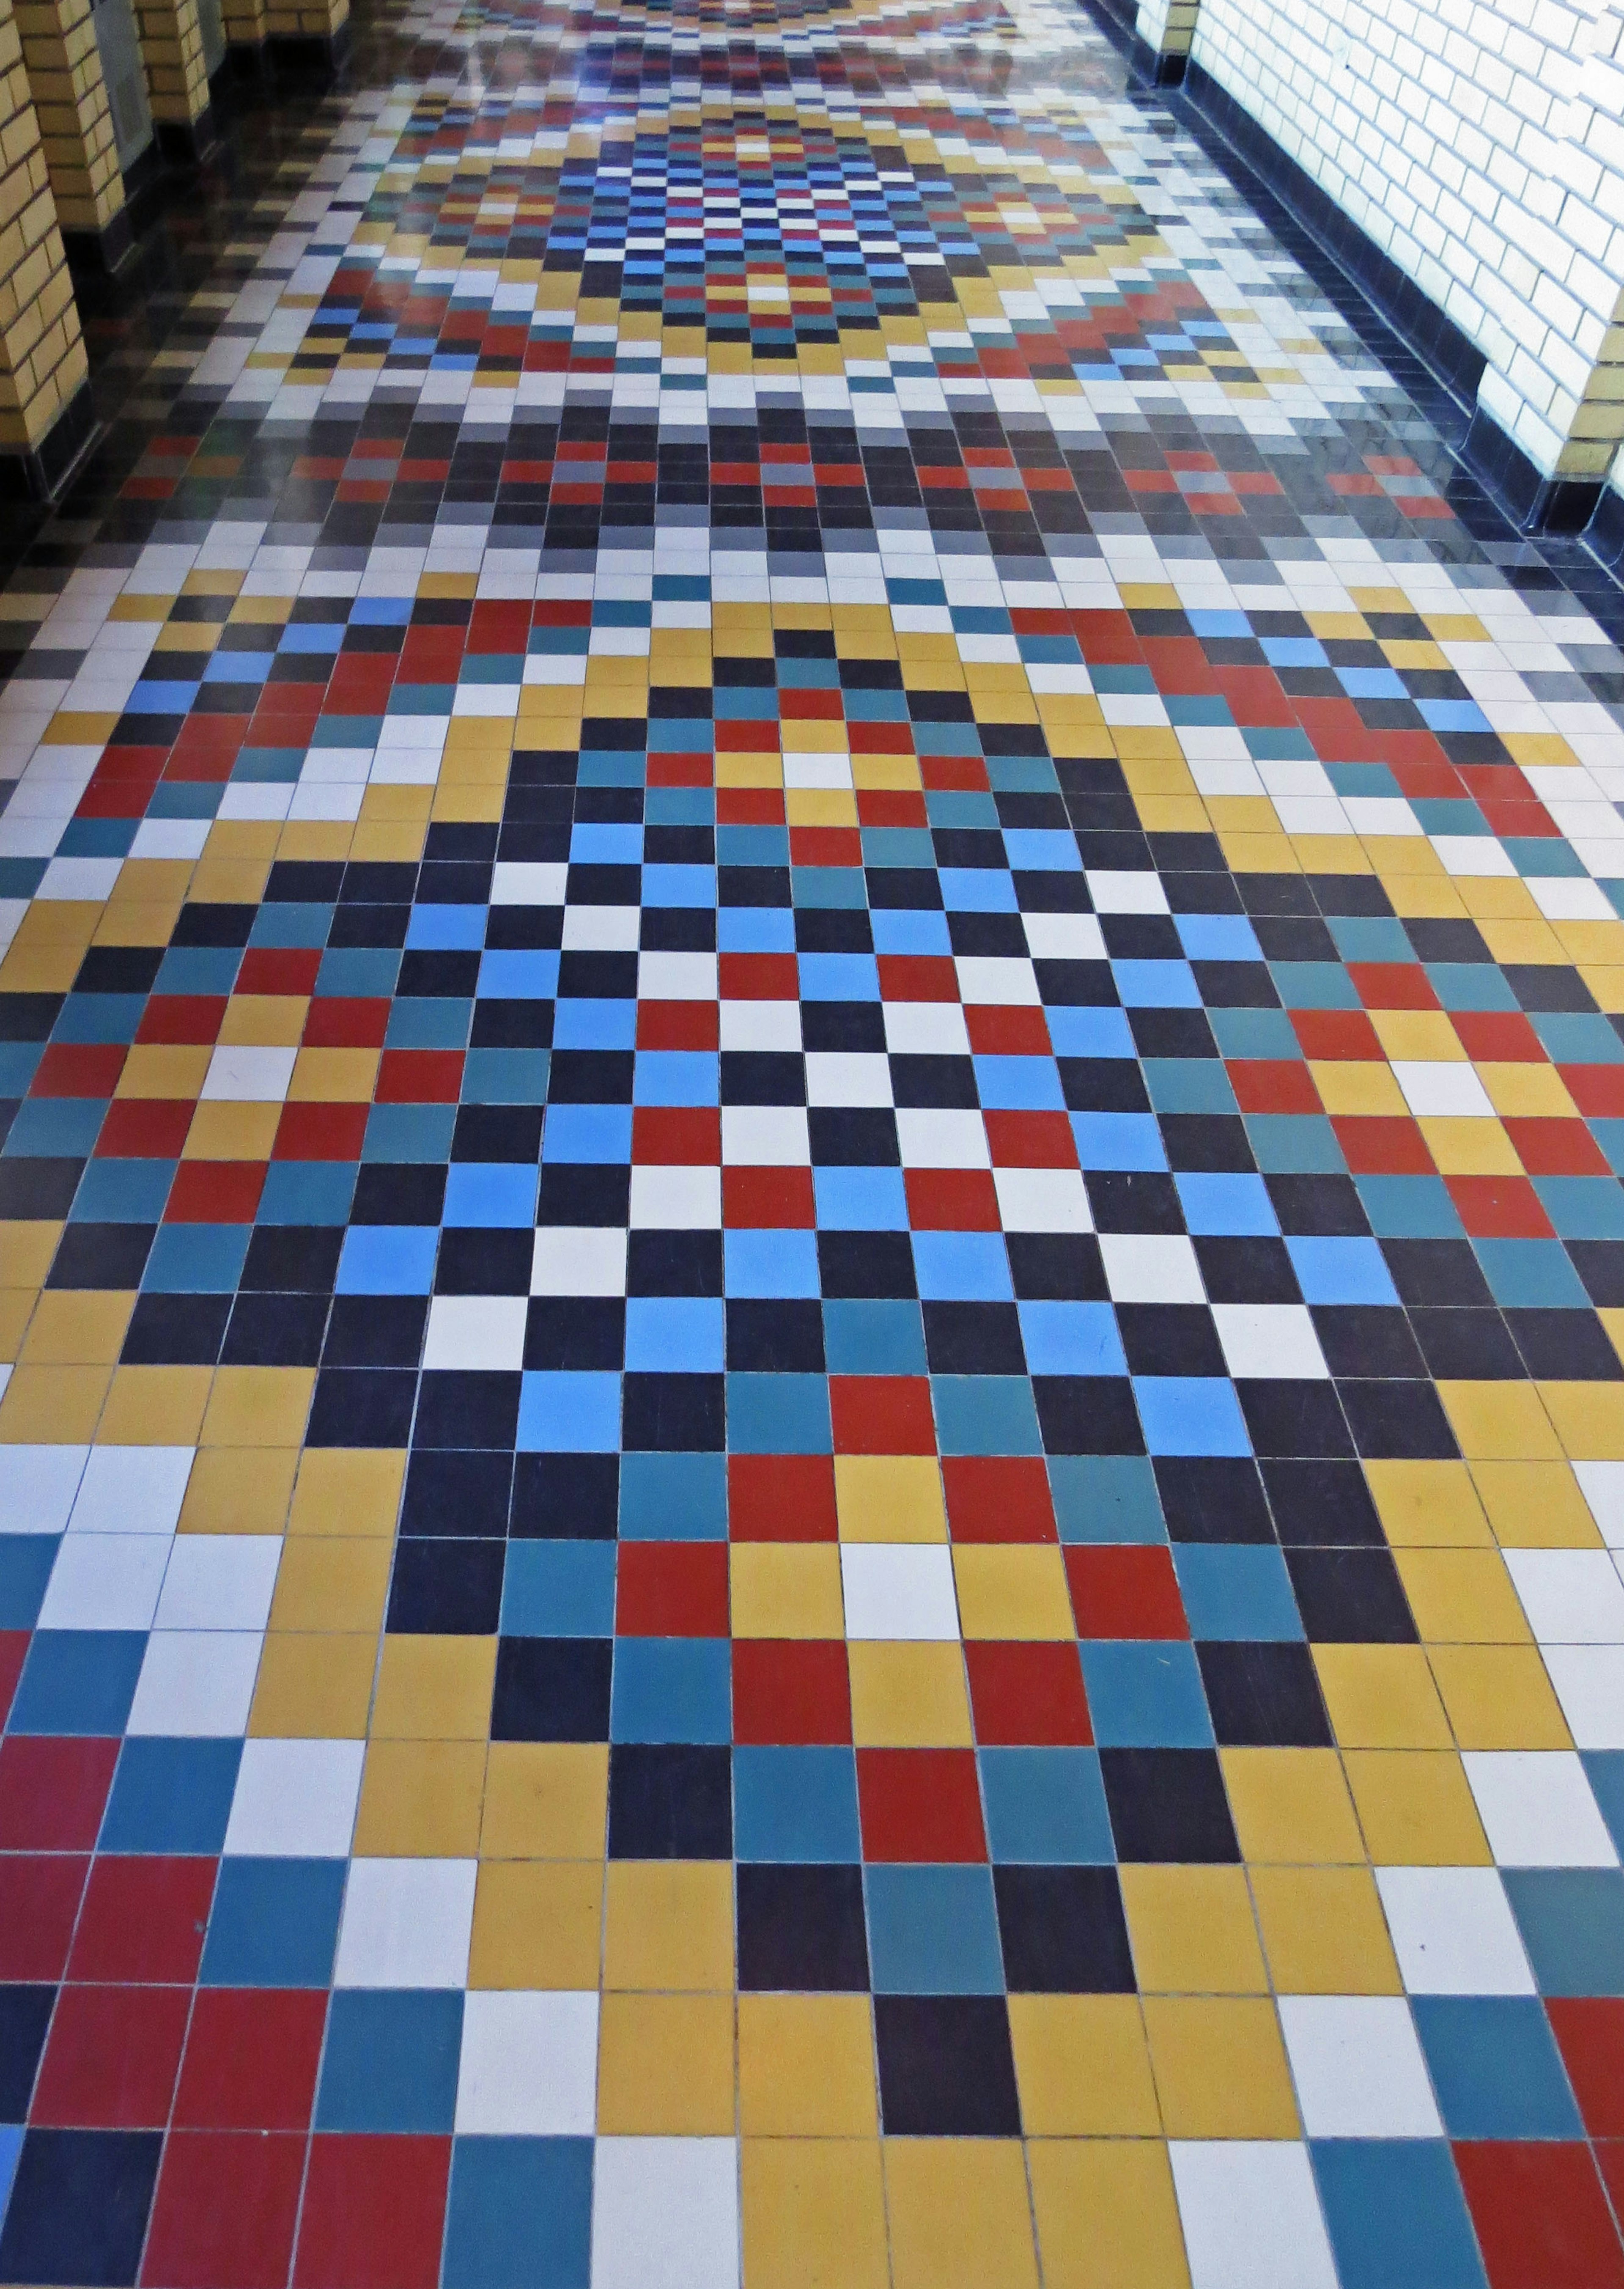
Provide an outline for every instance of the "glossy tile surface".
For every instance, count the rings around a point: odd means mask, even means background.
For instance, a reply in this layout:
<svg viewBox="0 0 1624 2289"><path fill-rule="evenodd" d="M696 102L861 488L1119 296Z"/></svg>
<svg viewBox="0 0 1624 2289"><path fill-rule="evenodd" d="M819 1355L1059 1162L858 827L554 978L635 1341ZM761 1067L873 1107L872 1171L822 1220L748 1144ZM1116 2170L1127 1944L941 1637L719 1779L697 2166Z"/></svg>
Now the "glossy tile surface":
<svg viewBox="0 0 1624 2289"><path fill-rule="evenodd" d="M236 124L230 170L143 258L176 266L172 307L92 320L108 443L4 589L0 1372L0 2280L204 2289L720 2289L720 2284L1150 2289L1614 2289L1624 2155L1624 703L1616 595L1575 554L1518 544L1323 294L1071 8L563 10L521 4L366 16L350 84Z"/></svg>

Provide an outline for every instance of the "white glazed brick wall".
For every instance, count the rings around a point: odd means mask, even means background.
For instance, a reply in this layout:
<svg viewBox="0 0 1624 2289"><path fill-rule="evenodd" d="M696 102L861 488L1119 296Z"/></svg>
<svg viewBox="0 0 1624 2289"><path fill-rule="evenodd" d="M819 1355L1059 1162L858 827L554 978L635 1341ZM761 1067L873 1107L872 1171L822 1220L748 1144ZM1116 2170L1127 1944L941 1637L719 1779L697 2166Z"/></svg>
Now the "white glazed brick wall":
<svg viewBox="0 0 1624 2289"><path fill-rule="evenodd" d="M1624 429L1624 0L1201 0L1192 56L1486 355L1479 402L1546 475L1605 476ZM1149 38L1145 18L1169 0L1146 0L1139 28Z"/></svg>

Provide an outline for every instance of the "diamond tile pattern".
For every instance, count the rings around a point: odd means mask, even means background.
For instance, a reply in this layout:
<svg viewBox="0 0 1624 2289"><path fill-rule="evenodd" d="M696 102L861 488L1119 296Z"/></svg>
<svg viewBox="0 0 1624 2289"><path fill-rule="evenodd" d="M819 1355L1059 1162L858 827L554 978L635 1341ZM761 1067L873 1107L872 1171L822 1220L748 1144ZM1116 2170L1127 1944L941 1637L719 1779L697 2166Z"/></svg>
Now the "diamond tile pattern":
<svg viewBox="0 0 1624 2289"><path fill-rule="evenodd" d="M355 92L326 100L252 270L231 279L169 411L12 578L0 833L0 2280L203 2289L720 2289L725 2283L1229 2289L1615 2289L1624 2277L1624 665L1585 593L1493 525L1413 402L1071 7L562 9L533 4L368 17Z"/></svg>

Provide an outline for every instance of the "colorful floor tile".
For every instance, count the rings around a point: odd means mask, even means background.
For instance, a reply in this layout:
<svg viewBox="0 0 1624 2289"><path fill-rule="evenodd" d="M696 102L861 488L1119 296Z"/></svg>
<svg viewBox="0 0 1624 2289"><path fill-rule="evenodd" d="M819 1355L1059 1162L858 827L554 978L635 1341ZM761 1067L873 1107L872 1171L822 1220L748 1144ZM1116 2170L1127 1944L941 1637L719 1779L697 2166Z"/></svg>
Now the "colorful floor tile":
<svg viewBox="0 0 1624 2289"><path fill-rule="evenodd" d="M338 92L240 121L216 193L148 242L168 299L90 322L108 441L2 593L0 1085L0 2281L210 2289L1619 2289L1624 2253L1624 667L1617 590L1504 528L1410 393L1075 7L376 5Z"/></svg>

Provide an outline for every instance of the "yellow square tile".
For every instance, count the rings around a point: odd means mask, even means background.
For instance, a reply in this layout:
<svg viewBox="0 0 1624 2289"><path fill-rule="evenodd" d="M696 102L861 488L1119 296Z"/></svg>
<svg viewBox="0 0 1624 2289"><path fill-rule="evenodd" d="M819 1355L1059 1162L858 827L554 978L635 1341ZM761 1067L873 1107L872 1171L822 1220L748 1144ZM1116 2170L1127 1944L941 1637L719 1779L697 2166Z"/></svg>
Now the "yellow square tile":
<svg viewBox="0 0 1624 2289"><path fill-rule="evenodd" d="M485 1757L483 1745L475 1742L375 1740L368 1746L353 1851L362 1856L420 1856L472 1859L478 1850Z"/></svg>
<svg viewBox="0 0 1624 2289"><path fill-rule="evenodd" d="M973 1738L963 1655L959 1643L854 1642L848 1646L854 1740L859 1747L971 1746Z"/></svg>
<svg viewBox="0 0 1624 2289"><path fill-rule="evenodd" d="M1536 1387L1564 1452L1574 1460L1624 1460L1624 1384L1591 1382L1541 1382Z"/></svg>
<svg viewBox="0 0 1624 2289"><path fill-rule="evenodd" d="M893 2138L884 2141L884 2169L891 2238L893 2289L1038 2289L1038 2274L1023 2147L1018 2140Z"/></svg>
<svg viewBox="0 0 1624 2289"><path fill-rule="evenodd" d="M1501 1117L1576 1118L1578 1112L1556 1065L1528 1063L1478 1064L1476 1070L1496 1112Z"/></svg>
<svg viewBox="0 0 1624 2289"><path fill-rule="evenodd" d="M0 1220L0 1264L6 1285L39 1288L48 1277L64 1226L55 1220Z"/></svg>
<svg viewBox="0 0 1624 2289"><path fill-rule="evenodd" d="M393 1537L404 1477L405 1453L395 1449L307 1448L300 1458L289 1522L289 1534Z"/></svg>
<svg viewBox="0 0 1624 2289"><path fill-rule="evenodd" d="M845 1634L839 1552L832 1544L753 1542L732 1543L729 1551L729 1583L732 1634L736 1638L839 1639Z"/></svg>
<svg viewBox="0 0 1624 2289"><path fill-rule="evenodd" d="M1440 1382L1436 1387L1463 1455L1470 1461L1482 1457L1499 1459L1559 1457L1561 1449L1553 1424L1532 1386L1507 1382Z"/></svg>
<svg viewBox="0 0 1624 2289"><path fill-rule="evenodd" d="M212 1052L209 1045L135 1044L130 1049L115 1086L115 1097L195 1101L204 1082Z"/></svg>
<svg viewBox="0 0 1624 2289"><path fill-rule="evenodd" d="M880 2149L877 2139L746 2138L740 2152L744 2275L752 2289L888 2289L889 2271Z"/></svg>
<svg viewBox="0 0 1624 2289"><path fill-rule="evenodd" d="M36 1287L22 1288L0 1288L0 1363L14 1363L21 1348L38 1294Z"/></svg>
<svg viewBox="0 0 1624 2289"><path fill-rule="evenodd" d="M288 1102L365 1103L371 1100L381 1054L376 1049L338 1048L304 1048L299 1050L288 1091Z"/></svg>
<svg viewBox="0 0 1624 2289"><path fill-rule="evenodd" d="M469 1986L475 1989L584 1990L597 1987L601 1967L604 1870L601 1862L485 1861L479 1867L472 1934Z"/></svg>
<svg viewBox="0 0 1624 2289"><path fill-rule="evenodd" d="M1328 1115L1405 1117L1408 1106L1389 1065L1370 1059L1310 1060L1309 1070Z"/></svg>
<svg viewBox="0 0 1624 2289"><path fill-rule="evenodd" d="M609 1864L603 1978L606 1989L730 1990L734 1984L734 1918L731 1865L724 1862L634 1862L616 1860Z"/></svg>
<svg viewBox="0 0 1624 2289"><path fill-rule="evenodd" d="M1060 2136L1156 2136L1160 2119L1139 1999L1134 1995L1013 1995L1007 2006L1023 2124L1029 2138Z"/></svg>
<svg viewBox="0 0 1624 2289"><path fill-rule="evenodd" d="M866 2138L879 2135L871 2005L866 1995L745 1994L738 2002L738 2059L740 2126L745 2137L800 2138Z"/></svg>
<svg viewBox="0 0 1624 2289"><path fill-rule="evenodd" d="M1530 1647L1475 1646L1438 1647L1430 1650L1433 1671L1457 1741L1462 1751L1570 1749L1572 1739L1538 1648Z"/></svg>
<svg viewBox="0 0 1624 2289"><path fill-rule="evenodd" d="M204 1368L123 1366L115 1370L98 1429L99 1444L194 1445L199 1438L213 1371Z"/></svg>
<svg viewBox="0 0 1624 2289"><path fill-rule="evenodd" d="M485 1857L601 1858L605 1851L608 1785L608 1750L596 1743L541 1743L492 1742L489 1751L480 1850Z"/></svg>
<svg viewBox="0 0 1624 2289"><path fill-rule="evenodd" d="M1464 1463L1439 1459L1429 1461L1367 1461L1365 1472L1385 1534L1392 1547L1467 1547L1486 1543L1492 1538L1471 1474Z"/></svg>
<svg viewBox="0 0 1624 2289"><path fill-rule="evenodd" d="M1293 2088L1274 2005L1268 1998L1150 1995L1144 1998L1145 2019L1153 2069L1167 2135L1175 2139L1247 2138L1294 2138L1301 2135Z"/></svg>
<svg viewBox="0 0 1624 2289"><path fill-rule="evenodd" d="M319 1632L326 1631L359 1632L381 1630L388 1588L391 1552L381 1542L356 1540L345 1541L291 1540L283 1544L271 1611L271 1627L275 1630Z"/></svg>
<svg viewBox="0 0 1624 2289"><path fill-rule="evenodd" d="M1190 2277L1166 2147L1158 2140L1107 2139L1034 2141L1027 2149L1045 2289L1189 2289Z"/></svg>
<svg viewBox="0 0 1624 2289"><path fill-rule="evenodd" d="M1370 1012L1370 1021L1388 1058L1397 1062L1467 1062L1467 1054L1446 1013L1439 1010L1400 1009L1376 1009Z"/></svg>
<svg viewBox="0 0 1624 2289"><path fill-rule="evenodd" d="M732 2136L735 2128L734 2003L730 1995L605 1993L601 2005L597 2122L600 2135Z"/></svg>
<svg viewBox="0 0 1624 2289"><path fill-rule="evenodd" d="M238 1448L298 1448L304 1433L314 1384L314 1371L306 1368L222 1367L217 1370L203 1427L202 1444Z"/></svg>
<svg viewBox="0 0 1624 2289"><path fill-rule="evenodd" d="M1421 1647L1397 1645L1317 1645L1310 1649L1336 1739L1342 1749L1370 1747L1437 1748L1451 1745L1448 1723Z"/></svg>
<svg viewBox="0 0 1624 2289"><path fill-rule="evenodd" d="M1493 1859L1459 1754L1452 1751L1353 1751L1345 1755L1344 1763L1371 1861L1375 1865L1485 1865Z"/></svg>
<svg viewBox="0 0 1624 2289"><path fill-rule="evenodd" d="M302 1037L308 1004L306 998L299 995L233 994L227 1001L218 1038L220 1044L297 1047Z"/></svg>
<svg viewBox="0 0 1624 2289"><path fill-rule="evenodd" d="M384 1638L371 1731L376 1738L488 1740L496 1653L495 1638L390 1635Z"/></svg>
<svg viewBox="0 0 1624 2289"><path fill-rule="evenodd" d="M1485 1117L1422 1117L1416 1122L1429 1151L1440 1172L1445 1175L1521 1175L1523 1164L1501 1121Z"/></svg>
<svg viewBox="0 0 1624 2289"><path fill-rule="evenodd" d="M285 1530L299 1456L293 1449L200 1448L195 1458L179 1523L181 1533L280 1535Z"/></svg>
<svg viewBox="0 0 1624 2289"><path fill-rule="evenodd" d="M1390 1994L1401 1991L1402 1983L1388 1936L1384 1915L1373 1878L1367 1867L1278 1867L1253 1869L1251 1880L1270 1976L1277 1992L1300 1994Z"/></svg>
<svg viewBox="0 0 1624 2289"><path fill-rule="evenodd" d="M38 1296L20 1354L23 1362L31 1366L115 1365L118 1360L135 1301L134 1292L47 1289Z"/></svg>
<svg viewBox="0 0 1624 2289"><path fill-rule="evenodd" d="M1247 1862L1327 1863L1361 1862L1365 1855L1355 1811L1335 1751L1310 1748L1228 1748L1220 1751L1223 1775L1242 1854Z"/></svg>
<svg viewBox="0 0 1624 2289"><path fill-rule="evenodd" d="M113 1376L106 1367L23 1367L14 1368L0 1401L0 1443L86 1443L94 1436Z"/></svg>
<svg viewBox="0 0 1624 2289"><path fill-rule="evenodd" d="M953 1562L962 1630L966 1639L1074 1639L1076 1633L1063 1556L1057 1545L963 1544L954 1546Z"/></svg>
<svg viewBox="0 0 1624 2289"><path fill-rule="evenodd" d="M1419 1632L1427 1643L1521 1643L1529 1639L1527 1624L1502 1557L1493 1549L1447 1550L1427 1549L1397 1551L1396 1563Z"/></svg>
<svg viewBox="0 0 1624 2289"><path fill-rule="evenodd" d="M937 1462L931 1456L836 1456L834 1463L839 1531L841 1540L879 1542L939 1542L947 1539L946 1518Z"/></svg>
<svg viewBox="0 0 1624 2289"><path fill-rule="evenodd" d="M291 1634L270 1632L264 1643L249 1727L251 1736L362 1738L367 1732L378 1653L377 1635Z"/></svg>
<svg viewBox="0 0 1624 2289"><path fill-rule="evenodd" d="M281 1115L280 1103L220 1101L211 1100L196 1105L182 1149L184 1160L263 1161L270 1156Z"/></svg>
<svg viewBox="0 0 1624 2289"><path fill-rule="evenodd" d="M1502 1548L1602 1547L1602 1539L1569 1464L1565 1460L1477 1461L1471 1466L1472 1478L1494 1538Z"/></svg>
<svg viewBox="0 0 1624 2289"><path fill-rule="evenodd" d="M1244 1872L1239 1867L1135 1864L1120 1868L1122 1894L1141 1990L1202 1993L1262 1993L1268 1983Z"/></svg>

